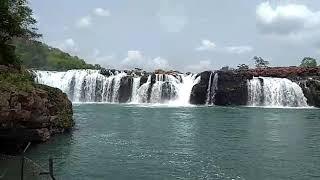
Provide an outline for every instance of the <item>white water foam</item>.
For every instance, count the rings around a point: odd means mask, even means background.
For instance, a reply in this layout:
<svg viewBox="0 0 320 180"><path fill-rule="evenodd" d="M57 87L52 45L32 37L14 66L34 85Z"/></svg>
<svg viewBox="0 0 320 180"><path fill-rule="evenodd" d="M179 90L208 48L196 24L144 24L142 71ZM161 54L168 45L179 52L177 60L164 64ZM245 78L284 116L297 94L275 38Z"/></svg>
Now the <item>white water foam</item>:
<svg viewBox="0 0 320 180"><path fill-rule="evenodd" d="M293 82L288 79L284 78L258 77L254 77L252 80L248 81L248 105L251 106L279 107L307 107L307 101L300 86L296 83Z"/></svg>

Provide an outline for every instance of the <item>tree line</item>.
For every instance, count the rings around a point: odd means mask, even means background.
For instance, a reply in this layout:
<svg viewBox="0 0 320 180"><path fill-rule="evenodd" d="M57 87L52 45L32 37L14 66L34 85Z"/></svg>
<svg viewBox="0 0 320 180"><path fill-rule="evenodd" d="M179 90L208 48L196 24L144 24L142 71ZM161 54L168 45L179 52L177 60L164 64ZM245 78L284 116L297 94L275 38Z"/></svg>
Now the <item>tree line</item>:
<svg viewBox="0 0 320 180"><path fill-rule="evenodd" d="M32 9L28 5L28 0L1 0L0 3L0 65L10 65L20 69L23 65L27 68L34 68L46 70L59 70L82 69L101 69L100 65L87 64L84 60L64 52L56 48L53 48L41 42L35 41L39 38L43 36L36 31L38 30L36 26L37 22L33 15Z"/></svg>
<svg viewBox="0 0 320 180"><path fill-rule="evenodd" d="M15 54L22 60L21 64L28 68L45 70L64 71L72 69L101 69L101 66L97 64L94 65L86 63L84 60L76 56L72 56L69 54L64 52L59 49L51 47L41 42L36 41L32 41L21 39L15 39L14 44L16 47Z"/></svg>
<svg viewBox="0 0 320 180"><path fill-rule="evenodd" d="M300 67L318 67L316 59L311 57L304 57L301 62L299 66ZM261 57L255 56L254 55L253 60L255 63L255 68L265 68L269 67L270 62L267 60L265 60ZM237 67L238 70L247 70L249 69L249 65L245 64L239 64ZM227 67L223 67L222 70L230 69L230 68L226 66Z"/></svg>

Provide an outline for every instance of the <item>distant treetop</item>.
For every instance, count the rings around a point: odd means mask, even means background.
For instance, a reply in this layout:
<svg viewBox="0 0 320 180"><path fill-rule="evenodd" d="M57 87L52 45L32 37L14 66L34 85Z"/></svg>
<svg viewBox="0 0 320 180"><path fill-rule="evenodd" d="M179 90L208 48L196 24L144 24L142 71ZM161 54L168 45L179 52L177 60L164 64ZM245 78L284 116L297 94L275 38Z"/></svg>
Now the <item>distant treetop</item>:
<svg viewBox="0 0 320 180"><path fill-rule="evenodd" d="M269 61L263 59L262 57L254 56L253 59L255 62L255 63L256 68L264 68L268 67L269 63Z"/></svg>
<svg viewBox="0 0 320 180"><path fill-rule="evenodd" d="M317 63L316 59L309 57L305 57L301 62L300 67L317 67Z"/></svg>

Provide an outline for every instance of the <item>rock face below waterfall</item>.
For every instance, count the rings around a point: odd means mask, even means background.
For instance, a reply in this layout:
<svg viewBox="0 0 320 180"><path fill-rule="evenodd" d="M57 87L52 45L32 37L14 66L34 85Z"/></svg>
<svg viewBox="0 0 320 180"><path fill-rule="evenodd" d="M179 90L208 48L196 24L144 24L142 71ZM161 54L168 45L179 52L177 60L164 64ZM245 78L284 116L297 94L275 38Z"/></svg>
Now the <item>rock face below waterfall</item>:
<svg viewBox="0 0 320 180"><path fill-rule="evenodd" d="M320 68L311 68L289 67L274 67L276 68L254 69L247 70L241 71L217 71L214 73L218 73L218 88L215 95L215 100L214 104L223 106L228 105L247 105L248 101L248 80L250 80L254 77L258 77L261 76L266 77L287 78L292 81L297 83L302 89L305 96L307 100L308 105L313 106L320 107ZM206 71L199 74L201 81L192 88L190 103L195 104L205 104L206 96L208 88L210 74L211 72Z"/></svg>
<svg viewBox="0 0 320 180"><path fill-rule="evenodd" d="M218 86L215 97L215 104L224 106L225 105L246 105L248 100L248 92L247 79L253 78L245 73L238 72L232 71L219 71L217 72L219 77L218 82Z"/></svg>
<svg viewBox="0 0 320 180"><path fill-rule="evenodd" d="M190 103L193 104L199 105L207 103L206 102L206 98L208 86L208 84L210 77L211 72L209 71L204 71L197 75L197 77L201 77L200 82L194 85L191 92L190 99Z"/></svg>
<svg viewBox="0 0 320 180"><path fill-rule="evenodd" d="M74 126L72 104L68 99L66 94L64 94L61 90L44 85L38 85L12 80L16 78L23 78L18 74L4 74L2 70L0 73L1 77L0 82L1 85L0 90L0 140L1 152L14 153L20 150L28 142L40 142L48 140L52 135L63 132L72 128Z"/></svg>
<svg viewBox="0 0 320 180"><path fill-rule="evenodd" d="M304 94L307 99L307 103L311 106L320 107L320 77L312 77L314 78L307 79L303 81L300 83Z"/></svg>
<svg viewBox="0 0 320 180"><path fill-rule="evenodd" d="M120 103L124 103L129 101L131 97L133 78L130 76L126 76L122 78L121 77L119 91L119 95L118 99Z"/></svg>

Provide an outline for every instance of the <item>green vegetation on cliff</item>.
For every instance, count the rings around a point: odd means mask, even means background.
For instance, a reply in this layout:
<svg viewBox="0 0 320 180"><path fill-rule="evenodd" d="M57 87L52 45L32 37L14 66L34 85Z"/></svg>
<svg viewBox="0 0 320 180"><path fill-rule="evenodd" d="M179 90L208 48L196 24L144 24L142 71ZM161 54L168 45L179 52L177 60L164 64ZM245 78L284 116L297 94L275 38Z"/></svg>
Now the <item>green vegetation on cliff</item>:
<svg viewBox="0 0 320 180"><path fill-rule="evenodd" d="M30 40L36 38L41 37L41 34L38 34L35 25L37 22L32 16L32 10L28 6L27 0L1 0L0 3L0 64L8 65L13 64L19 66L20 62L18 58L15 56L14 52L15 48L12 41L15 38L22 38Z"/></svg>
<svg viewBox="0 0 320 180"><path fill-rule="evenodd" d="M19 69L23 65L28 68L34 68L48 70L55 70L84 69L93 69L100 66L85 63L85 61L75 56L72 56L58 49L50 47L43 43L35 41L35 39L41 37L42 35L37 33L36 22L32 15L32 9L29 8L27 0L1 0L0 3L0 65L12 65Z"/></svg>
<svg viewBox="0 0 320 180"><path fill-rule="evenodd" d="M21 59L22 64L27 68L31 68L44 70L48 70L63 71L73 69L96 69L99 65L94 65L88 64L82 59L81 59L76 56L72 56L69 54L64 52L59 49L51 47L41 42L35 41L28 41L20 39L16 39L14 42L16 49L15 51L17 56Z"/></svg>
<svg viewBox="0 0 320 180"><path fill-rule="evenodd" d="M54 49L48 53L42 53L52 49L34 41L34 40L42 35L37 34L35 26L36 21L32 16L32 11L28 6L27 0L1 0L0 3L0 135L0 152L8 153L19 152L25 143L32 142L46 141L53 135L57 133L61 133L72 128L74 124L72 106L71 101L68 100L67 95L58 89L42 85L37 85L34 81L34 76L22 66L24 64L40 66L43 58L48 56L51 61L59 65L58 60L65 59L64 60L73 58ZM31 42L28 44L21 44L21 43ZM28 59L27 57L33 57Z"/></svg>
<svg viewBox="0 0 320 180"><path fill-rule="evenodd" d="M28 72L24 70L19 70L12 68L11 68L4 66L0 66L0 81L1 87L0 85L0 90L7 90L18 91L16 90L22 91L26 91L28 92L34 89L34 77Z"/></svg>

